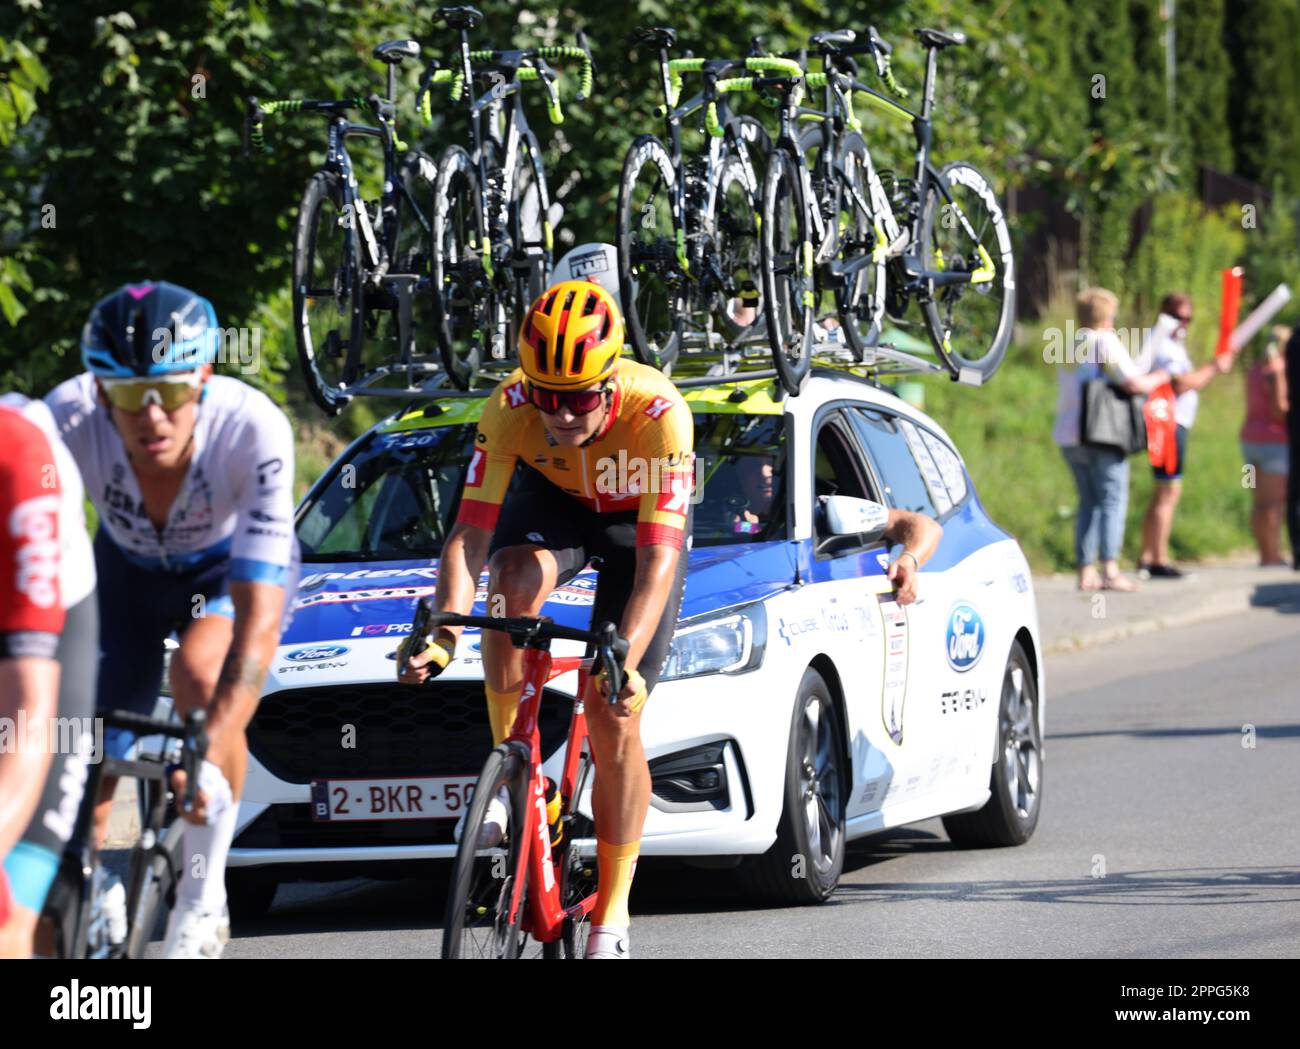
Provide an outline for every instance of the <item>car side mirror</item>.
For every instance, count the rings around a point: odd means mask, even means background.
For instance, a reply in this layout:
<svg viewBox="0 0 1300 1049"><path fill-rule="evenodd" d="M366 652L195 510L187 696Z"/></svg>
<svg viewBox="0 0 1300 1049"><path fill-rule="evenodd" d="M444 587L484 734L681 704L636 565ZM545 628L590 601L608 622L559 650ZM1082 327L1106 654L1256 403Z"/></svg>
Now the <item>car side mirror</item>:
<svg viewBox="0 0 1300 1049"><path fill-rule="evenodd" d="M888 526L889 514L888 508L874 501L842 495L822 496L825 512L825 518L828 530L833 536L862 536L866 542L874 542L882 539Z"/></svg>

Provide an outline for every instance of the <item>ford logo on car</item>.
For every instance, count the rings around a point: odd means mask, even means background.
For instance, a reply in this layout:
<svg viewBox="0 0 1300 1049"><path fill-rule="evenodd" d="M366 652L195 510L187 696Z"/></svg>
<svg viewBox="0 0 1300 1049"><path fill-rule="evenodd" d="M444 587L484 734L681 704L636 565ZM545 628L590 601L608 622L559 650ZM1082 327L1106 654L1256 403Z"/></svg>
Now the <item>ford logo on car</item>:
<svg viewBox="0 0 1300 1049"><path fill-rule="evenodd" d="M957 603L949 612L945 645L948 662L953 669L960 672L968 671L979 662L985 643L985 628L979 613L968 603Z"/></svg>
<svg viewBox="0 0 1300 1049"><path fill-rule="evenodd" d="M325 645L298 649L285 655L285 659L297 662L305 662L332 659L342 655L350 650L345 646L337 645Z"/></svg>

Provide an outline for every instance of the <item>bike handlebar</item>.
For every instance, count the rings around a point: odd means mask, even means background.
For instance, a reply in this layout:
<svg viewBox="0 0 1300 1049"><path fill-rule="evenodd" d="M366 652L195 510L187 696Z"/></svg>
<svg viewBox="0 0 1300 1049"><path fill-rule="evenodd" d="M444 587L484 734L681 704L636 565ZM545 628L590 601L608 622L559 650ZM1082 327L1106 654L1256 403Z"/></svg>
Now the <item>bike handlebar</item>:
<svg viewBox="0 0 1300 1049"><path fill-rule="evenodd" d="M594 631L567 627L541 617L500 617L465 615L432 611L431 599L423 597L417 605L413 634L418 626L426 638L439 629L446 627L470 627L507 633L515 647L523 647L539 641L570 640L593 646L596 650L596 660L593 664L593 673L602 665L610 679L610 702L615 703L625 681L624 666L630 647L627 639L619 636L614 623L604 622Z"/></svg>
<svg viewBox="0 0 1300 1049"><path fill-rule="evenodd" d="M594 81L594 63L584 33L578 32L578 46L569 45L545 47L517 52L524 63L539 61L541 66L522 64L514 72L521 82L541 81L548 93L547 112L551 122L558 125L563 122L563 112L558 93L553 85L556 75L546 64L547 60L575 59L581 62L578 87L574 97L577 102L584 102L590 97ZM464 94L465 85L462 70L441 69L430 72L421 88L416 107L426 123L432 123L431 86L443 84L448 85L449 98L454 103L459 102ZM496 63L505 52L494 50L469 51L470 62L489 65Z"/></svg>
<svg viewBox="0 0 1300 1049"><path fill-rule="evenodd" d="M802 98L805 76L797 63L790 59L767 57L746 59L746 67L756 72L776 73L777 76L728 78L718 81L714 87L715 94L719 96L732 92L757 90L770 86L789 87L791 91L790 104L797 106ZM705 128L711 136L720 137L725 134L725 129L718 116L716 99L708 103L705 115Z"/></svg>
<svg viewBox="0 0 1300 1049"><path fill-rule="evenodd" d="M351 109L363 109L369 106L382 116L392 116L383 112L382 107L392 104L373 93L369 99L354 98L331 100L310 100L298 99L260 100L255 96L247 96L243 133L244 153L248 153L251 147L259 153L269 154L273 151L265 143L263 122L267 116L279 113L295 113L307 110L317 110L334 113L341 112Z"/></svg>
<svg viewBox="0 0 1300 1049"><path fill-rule="evenodd" d="M206 758L209 742L206 730L207 714L205 710L190 711L183 723L160 720L133 712L113 710L101 715L105 727L132 730L139 734L159 735L183 741L180 766L186 772L186 786L181 802L182 810L187 813L192 812L199 784L199 769Z"/></svg>

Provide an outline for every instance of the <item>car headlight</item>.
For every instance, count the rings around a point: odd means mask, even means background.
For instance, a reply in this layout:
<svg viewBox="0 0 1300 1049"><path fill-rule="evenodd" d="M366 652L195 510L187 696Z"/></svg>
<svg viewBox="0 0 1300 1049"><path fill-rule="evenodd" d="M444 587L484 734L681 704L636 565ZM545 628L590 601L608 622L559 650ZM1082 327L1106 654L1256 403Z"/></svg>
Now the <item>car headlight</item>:
<svg viewBox="0 0 1300 1049"><path fill-rule="evenodd" d="M755 669L761 664L766 640L766 616L762 604L754 604L737 611L696 623L689 623L678 629L673 638L669 654L660 680L664 681L717 673L739 673Z"/></svg>

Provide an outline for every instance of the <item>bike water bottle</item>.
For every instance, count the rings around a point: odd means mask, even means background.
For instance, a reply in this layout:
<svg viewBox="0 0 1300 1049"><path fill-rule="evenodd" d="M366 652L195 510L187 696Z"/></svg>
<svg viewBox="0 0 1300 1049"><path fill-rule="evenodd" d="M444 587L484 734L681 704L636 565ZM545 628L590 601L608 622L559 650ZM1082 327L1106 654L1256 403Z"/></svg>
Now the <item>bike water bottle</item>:
<svg viewBox="0 0 1300 1049"><path fill-rule="evenodd" d="M562 799L559 789L553 780L547 776L545 797L548 824L550 831L552 849L556 847L563 841L563 827L561 819Z"/></svg>

